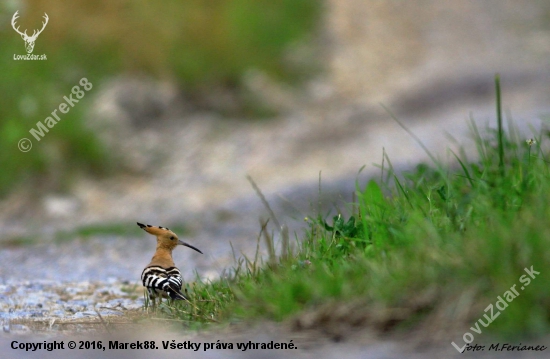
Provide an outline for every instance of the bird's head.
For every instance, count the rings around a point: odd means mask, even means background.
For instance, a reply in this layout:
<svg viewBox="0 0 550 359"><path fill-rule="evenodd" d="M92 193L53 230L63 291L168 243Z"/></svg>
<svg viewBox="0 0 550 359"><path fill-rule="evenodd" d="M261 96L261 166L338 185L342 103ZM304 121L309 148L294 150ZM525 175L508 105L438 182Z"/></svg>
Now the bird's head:
<svg viewBox="0 0 550 359"><path fill-rule="evenodd" d="M148 233L157 236L157 247L165 248L171 251L178 245L186 246L193 249L202 254L200 250L193 246L180 240L176 234L167 228L161 226L157 226L145 225L141 223L137 222L137 225Z"/></svg>

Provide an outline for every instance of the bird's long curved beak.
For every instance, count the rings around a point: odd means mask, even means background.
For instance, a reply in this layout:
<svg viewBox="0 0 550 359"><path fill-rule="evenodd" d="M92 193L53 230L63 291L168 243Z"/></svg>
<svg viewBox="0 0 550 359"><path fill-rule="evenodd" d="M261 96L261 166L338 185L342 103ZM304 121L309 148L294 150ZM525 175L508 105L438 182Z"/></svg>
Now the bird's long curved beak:
<svg viewBox="0 0 550 359"><path fill-rule="evenodd" d="M181 245L186 246L190 248L195 250L200 253L202 254L204 253L195 247L191 245L180 240L178 240L178 244Z"/></svg>

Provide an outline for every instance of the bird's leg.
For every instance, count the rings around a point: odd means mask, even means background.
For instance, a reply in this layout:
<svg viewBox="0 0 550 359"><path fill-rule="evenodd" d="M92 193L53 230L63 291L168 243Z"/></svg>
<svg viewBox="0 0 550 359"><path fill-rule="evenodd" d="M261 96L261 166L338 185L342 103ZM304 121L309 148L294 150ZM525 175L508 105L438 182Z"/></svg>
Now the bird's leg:
<svg viewBox="0 0 550 359"><path fill-rule="evenodd" d="M152 296L149 297L150 303L152 305L150 305L152 312L155 312L156 310L156 298Z"/></svg>

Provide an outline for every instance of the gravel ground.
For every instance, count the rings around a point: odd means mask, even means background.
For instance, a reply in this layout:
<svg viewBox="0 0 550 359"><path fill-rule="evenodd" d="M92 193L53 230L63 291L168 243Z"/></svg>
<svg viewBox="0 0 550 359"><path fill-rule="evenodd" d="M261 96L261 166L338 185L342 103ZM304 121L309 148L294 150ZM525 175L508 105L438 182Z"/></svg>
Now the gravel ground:
<svg viewBox="0 0 550 359"><path fill-rule="evenodd" d="M122 282L113 279L106 282L66 282L60 283L56 281L39 280L29 281L12 281L0 286L0 319L4 333L19 333L32 332L28 325L18 324L21 320L47 322L49 330L56 331L62 329L55 321L64 320L76 321L85 318L93 318L98 319L99 315L106 317L111 316L120 316L128 311L141 309L144 304L143 296L140 297L137 289L142 287L136 283Z"/></svg>

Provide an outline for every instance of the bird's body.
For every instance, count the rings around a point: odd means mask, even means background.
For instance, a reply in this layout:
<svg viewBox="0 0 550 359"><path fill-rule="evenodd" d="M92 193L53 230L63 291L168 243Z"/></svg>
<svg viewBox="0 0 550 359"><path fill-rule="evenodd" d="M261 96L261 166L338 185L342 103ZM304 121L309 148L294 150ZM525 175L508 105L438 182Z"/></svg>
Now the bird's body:
<svg viewBox="0 0 550 359"><path fill-rule="evenodd" d="M175 267L164 268L160 266L152 265L147 267L146 267L142 273L141 277L143 284L147 289L149 298L154 299L167 297L173 299L177 299L188 300L181 292L181 288L183 283L181 272Z"/></svg>
<svg viewBox="0 0 550 359"><path fill-rule="evenodd" d="M142 273L141 277L143 285L147 288L148 296L155 303L156 298L169 298L175 300L189 300L181 291L183 280L181 273L175 265L172 256L172 250L178 245L183 245L191 248L201 253L198 249L184 242L180 241L175 233L164 227L158 226L144 225L138 222L138 226L147 232L157 237L157 245L155 253L151 261L145 268Z"/></svg>

